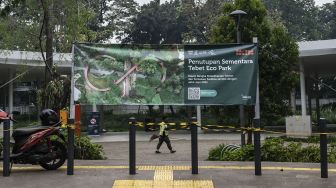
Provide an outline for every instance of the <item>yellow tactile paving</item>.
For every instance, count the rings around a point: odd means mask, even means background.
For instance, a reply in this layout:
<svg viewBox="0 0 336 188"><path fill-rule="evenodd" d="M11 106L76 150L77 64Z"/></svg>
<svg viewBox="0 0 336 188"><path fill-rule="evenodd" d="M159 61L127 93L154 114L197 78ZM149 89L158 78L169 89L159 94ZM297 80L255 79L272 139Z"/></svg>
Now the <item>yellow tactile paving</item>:
<svg viewBox="0 0 336 188"><path fill-rule="evenodd" d="M115 180L115 181L112 188L214 188L212 180L173 180L173 170L166 170L158 169L160 170L155 170L154 176L154 180Z"/></svg>
<svg viewBox="0 0 336 188"><path fill-rule="evenodd" d="M113 186L113 188L133 188L134 186L134 184L135 180L115 180Z"/></svg>
<svg viewBox="0 0 336 188"><path fill-rule="evenodd" d="M193 180L175 180L174 183L174 188L193 188L194 185Z"/></svg>
<svg viewBox="0 0 336 188"><path fill-rule="evenodd" d="M191 170L191 166L173 166L173 170Z"/></svg>
<svg viewBox="0 0 336 188"><path fill-rule="evenodd" d="M140 170L190 170L191 168L191 166L138 166L137 169Z"/></svg>
<svg viewBox="0 0 336 188"><path fill-rule="evenodd" d="M153 180L135 180L134 183L134 187L139 188L151 188L153 185Z"/></svg>
<svg viewBox="0 0 336 188"><path fill-rule="evenodd" d="M173 171L171 170L156 170L154 174L154 181L172 181L173 179Z"/></svg>
<svg viewBox="0 0 336 188"><path fill-rule="evenodd" d="M213 184L212 180L195 180L193 181L194 185L193 183L193 188L212 188L214 187Z"/></svg>
<svg viewBox="0 0 336 188"><path fill-rule="evenodd" d="M173 180L154 180L153 182L153 186L162 186L160 187L167 186L173 186L174 185Z"/></svg>

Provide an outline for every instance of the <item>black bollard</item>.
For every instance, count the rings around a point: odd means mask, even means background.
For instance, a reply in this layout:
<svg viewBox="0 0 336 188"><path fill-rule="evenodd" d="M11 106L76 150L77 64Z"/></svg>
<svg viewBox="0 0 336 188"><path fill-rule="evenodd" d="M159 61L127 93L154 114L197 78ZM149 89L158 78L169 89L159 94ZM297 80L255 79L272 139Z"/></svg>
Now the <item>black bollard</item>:
<svg viewBox="0 0 336 188"><path fill-rule="evenodd" d="M3 176L6 177L10 176L10 119L5 119L3 122Z"/></svg>
<svg viewBox="0 0 336 188"><path fill-rule="evenodd" d="M326 132L326 122L325 118L321 118L319 121L320 135L320 150L321 168L321 178L328 178L328 164L327 147L327 135L325 134Z"/></svg>
<svg viewBox="0 0 336 188"><path fill-rule="evenodd" d="M136 119L133 117L132 116L129 120L129 155L129 174L134 175L136 174Z"/></svg>
<svg viewBox="0 0 336 188"><path fill-rule="evenodd" d="M197 119L196 117L192 117L190 125L191 133L191 142L192 164L192 174L198 174L198 135L197 131L198 131L197 123Z"/></svg>
<svg viewBox="0 0 336 188"><path fill-rule="evenodd" d="M244 146L246 144L245 141L245 131L243 131L245 122L244 119L244 114L245 116L244 111L244 106L242 105L238 106L240 107L240 126L242 130L241 131L241 146Z"/></svg>
<svg viewBox="0 0 336 188"><path fill-rule="evenodd" d="M67 175L73 175L74 173L74 132L75 128L74 119L68 119L68 125L67 129L68 133L68 152L67 169Z"/></svg>
<svg viewBox="0 0 336 188"><path fill-rule="evenodd" d="M256 130L254 132L254 150L255 154L254 158L255 166L255 174L256 176L260 176L262 175L261 166L261 157L260 140L260 119L256 119L255 117L254 122L254 127Z"/></svg>

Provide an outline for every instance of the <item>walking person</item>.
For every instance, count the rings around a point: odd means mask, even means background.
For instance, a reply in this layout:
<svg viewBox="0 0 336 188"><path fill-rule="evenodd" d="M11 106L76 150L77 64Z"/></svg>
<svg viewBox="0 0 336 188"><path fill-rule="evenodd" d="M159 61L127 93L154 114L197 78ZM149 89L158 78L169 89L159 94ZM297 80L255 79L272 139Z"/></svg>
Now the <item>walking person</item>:
<svg viewBox="0 0 336 188"><path fill-rule="evenodd" d="M157 148L156 153L162 153L159 150L163 142L165 142L167 146L171 153L175 153L176 151L172 149L171 143L168 135L168 130L167 132L168 127L166 123L166 119L164 116L161 123L159 123L160 127L159 137L159 141L157 145Z"/></svg>

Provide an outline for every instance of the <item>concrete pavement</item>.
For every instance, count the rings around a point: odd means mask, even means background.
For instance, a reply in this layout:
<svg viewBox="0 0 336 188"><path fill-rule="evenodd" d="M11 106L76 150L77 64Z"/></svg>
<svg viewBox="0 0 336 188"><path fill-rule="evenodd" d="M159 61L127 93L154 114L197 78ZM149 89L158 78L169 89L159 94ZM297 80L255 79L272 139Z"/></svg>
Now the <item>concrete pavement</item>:
<svg viewBox="0 0 336 188"><path fill-rule="evenodd" d="M112 134L93 138L95 142L100 142L103 146L109 160L75 160L75 175L71 176L66 176L66 166L56 171L44 171L39 166L25 165L14 165L12 173L10 177L4 177L0 176L0 188L35 188L39 187L76 188L112 188L151 187L170 188L177 187L181 188L188 187L225 188L223 187L236 188L245 187L252 188L287 187L294 188L298 187L311 188L319 188L336 187L336 165L332 164L329 165L329 179L320 179L319 164L295 163L284 163L262 162L263 176L254 176L254 162L237 162L207 161L209 148L214 147L221 143L239 143L240 134L199 134L199 175L191 175L191 154L190 135L185 133L175 134L171 134L172 144L177 151L175 154L170 154L164 143L162 147L162 154L154 154L157 141L148 142L151 133L137 133L137 175L128 175L128 133L118 134L114 133ZM170 186L164 186L157 183L161 181L158 174L167 173L171 178L168 182ZM106 142L106 140L115 140L112 142Z"/></svg>
<svg viewBox="0 0 336 188"><path fill-rule="evenodd" d="M231 141L235 141L240 144L240 133L199 133L198 136L198 140L211 140L209 141L216 140ZM123 141L128 142L129 137L128 132L108 132L110 133L105 133L100 136L91 136L91 137L93 141L98 143L105 142L118 142ZM170 139L173 140L191 140L191 138L190 131L175 131L170 133L169 132ZM158 133L156 132L151 132L137 131L136 134L136 140L139 141L148 141L150 137L153 133ZM280 135L272 134L262 134L261 136L261 140L263 140L267 137L272 136L278 136Z"/></svg>

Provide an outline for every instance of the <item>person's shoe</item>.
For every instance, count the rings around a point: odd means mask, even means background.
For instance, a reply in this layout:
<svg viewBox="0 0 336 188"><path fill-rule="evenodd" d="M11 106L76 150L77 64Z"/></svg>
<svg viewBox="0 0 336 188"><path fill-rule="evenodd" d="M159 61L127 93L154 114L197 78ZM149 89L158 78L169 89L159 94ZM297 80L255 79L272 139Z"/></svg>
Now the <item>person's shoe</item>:
<svg viewBox="0 0 336 188"><path fill-rule="evenodd" d="M161 152L157 150L155 153L160 154Z"/></svg>
<svg viewBox="0 0 336 188"><path fill-rule="evenodd" d="M176 151L175 150L171 150L170 153L175 153Z"/></svg>

